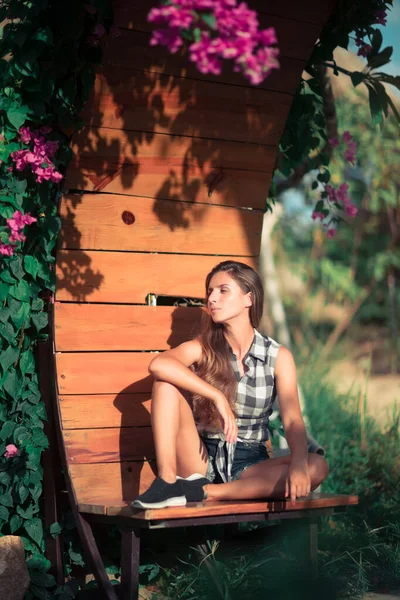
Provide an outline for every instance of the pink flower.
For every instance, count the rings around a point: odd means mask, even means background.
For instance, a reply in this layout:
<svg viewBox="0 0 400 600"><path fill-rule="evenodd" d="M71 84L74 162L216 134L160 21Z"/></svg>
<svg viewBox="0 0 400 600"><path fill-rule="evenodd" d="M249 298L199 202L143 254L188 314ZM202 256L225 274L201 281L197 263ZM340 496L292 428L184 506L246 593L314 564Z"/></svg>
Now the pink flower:
<svg viewBox="0 0 400 600"><path fill-rule="evenodd" d="M384 26L386 26L387 22L387 14L386 10L377 10L375 14L376 21L375 22Z"/></svg>
<svg viewBox="0 0 400 600"><path fill-rule="evenodd" d="M337 232L335 228L329 228L327 231L327 238L329 239L334 238Z"/></svg>
<svg viewBox="0 0 400 600"><path fill-rule="evenodd" d="M8 256L12 256L14 253L14 251L15 247L9 244L4 244L0 242L0 255Z"/></svg>
<svg viewBox="0 0 400 600"><path fill-rule="evenodd" d="M337 199L343 202L345 202L347 199L348 201L348 193L349 187L347 183L342 183L339 187L337 191Z"/></svg>
<svg viewBox="0 0 400 600"><path fill-rule="evenodd" d="M105 27L101 24L97 24L94 29L93 32L94 35L99 38L103 37L106 33L106 31Z"/></svg>
<svg viewBox="0 0 400 600"><path fill-rule="evenodd" d="M17 447L13 444L10 444L6 446L6 452L4 453L4 457L7 458L11 458L17 456L19 452Z"/></svg>
<svg viewBox="0 0 400 600"><path fill-rule="evenodd" d="M15 211L11 218L7 219L7 223L11 230L17 232L22 229L27 225L29 225L37 221L36 217L32 217L29 213L24 214L20 211Z"/></svg>
<svg viewBox="0 0 400 600"><path fill-rule="evenodd" d="M343 142L347 143L351 141L353 138L349 131L347 130L343 132L342 138Z"/></svg>
<svg viewBox="0 0 400 600"><path fill-rule="evenodd" d="M97 13L97 9L96 7L89 4L84 4L84 8L87 13L93 15L94 15Z"/></svg>
<svg viewBox="0 0 400 600"><path fill-rule="evenodd" d="M357 215L358 211L357 207L350 203L346 203L345 206L345 211L348 216L352 218L353 218Z"/></svg>
<svg viewBox="0 0 400 600"><path fill-rule="evenodd" d="M322 212L318 212L314 210L312 214L312 218L313 220L320 219L321 221L324 220L325 216Z"/></svg>
<svg viewBox="0 0 400 600"><path fill-rule="evenodd" d="M19 130L20 141L25 144L29 144L32 138L32 133L29 127L21 127Z"/></svg>
<svg viewBox="0 0 400 600"><path fill-rule="evenodd" d="M326 184L325 189L328 195L329 200L334 202L335 200L336 202L336 191L334 187L329 184Z"/></svg>
<svg viewBox="0 0 400 600"><path fill-rule="evenodd" d="M26 240L26 236L25 236L19 232L14 230L13 229L9 237L9 241L12 242L23 242Z"/></svg>
<svg viewBox="0 0 400 600"><path fill-rule="evenodd" d="M368 44L363 44L359 49L357 53L358 55L366 58L368 57L372 50L372 46Z"/></svg>
<svg viewBox="0 0 400 600"><path fill-rule="evenodd" d="M340 143L338 137L332 137L334 138L330 138L328 141L331 147L331 148L335 148L339 146Z"/></svg>
<svg viewBox="0 0 400 600"><path fill-rule="evenodd" d="M344 158L350 163L354 165L356 160L356 156L355 153L348 149L344 152Z"/></svg>

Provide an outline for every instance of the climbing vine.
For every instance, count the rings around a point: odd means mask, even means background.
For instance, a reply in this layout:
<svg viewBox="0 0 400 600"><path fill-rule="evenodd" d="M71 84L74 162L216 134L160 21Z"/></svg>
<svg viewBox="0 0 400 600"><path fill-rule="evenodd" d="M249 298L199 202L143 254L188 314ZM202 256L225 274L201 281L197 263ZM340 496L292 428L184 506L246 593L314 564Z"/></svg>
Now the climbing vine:
<svg viewBox="0 0 400 600"><path fill-rule="evenodd" d="M0 303L0 535L12 534L21 535L26 551L31 583L27 598L45 598L50 596L46 590L55 587L54 578L47 572L50 566L44 555L45 548L41 504L43 480L42 454L49 444L43 429L46 415L39 388L35 357L37 343L45 339L48 321L47 306L55 287L54 250L60 227L57 206L60 184L71 156L69 146L70 136L81 124L78 116L94 83L95 65L101 62L101 49L97 41L111 23L109 2L100 0L84 6L80 1L38 0L32 3L19 0L5 0L0 7L0 21L2 25L0 50ZM58 529L56 524L49 533L56 534Z"/></svg>

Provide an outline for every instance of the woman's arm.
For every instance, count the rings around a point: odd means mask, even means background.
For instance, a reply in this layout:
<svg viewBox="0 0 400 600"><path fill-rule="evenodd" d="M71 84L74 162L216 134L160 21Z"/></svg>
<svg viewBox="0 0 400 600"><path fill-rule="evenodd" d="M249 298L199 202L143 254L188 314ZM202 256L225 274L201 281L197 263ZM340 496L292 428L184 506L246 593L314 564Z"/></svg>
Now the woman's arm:
<svg viewBox="0 0 400 600"><path fill-rule="evenodd" d="M237 427L234 415L227 400L222 392L199 377L189 368L201 358L201 346L199 340L193 340L184 343L173 349L159 354L152 360L149 366L149 372L156 379L170 383L191 393L196 394L209 399L214 403L223 421L225 437L228 442L232 442L236 441L237 435Z"/></svg>
<svg viewBox="0 0 400 600"><path fill-rule="evenodd" d="M287 483L287 491L286 496L290 496L293 503L298 496L307 496L310 491L311 483L308 471L308 449L306 432L300 406L298 395L296 369L292 354L287 348L281 347L279 350L275 370L276 383L282 421L285 434L291 453L291 462L289 472L289 479Z"/></svg>

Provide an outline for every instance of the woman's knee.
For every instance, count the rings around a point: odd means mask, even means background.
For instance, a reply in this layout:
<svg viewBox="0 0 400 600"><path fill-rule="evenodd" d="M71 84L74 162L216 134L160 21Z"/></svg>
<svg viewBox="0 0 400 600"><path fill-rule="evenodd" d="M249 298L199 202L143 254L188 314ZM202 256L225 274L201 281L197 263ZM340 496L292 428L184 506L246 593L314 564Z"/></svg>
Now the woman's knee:
<svg viewBox="0 0 400 600"><path fill-rule="evenodd" d="M310 473L312 484L312 489L314 489L320 485L326 478L328 474L329 470L328 464L324 457L318 454L313 453L309 455L309 465Z"/></svg>
<svg viewBox="0 0 400 600"><path fill-rule="evenodd" d="M154 395L162 393L163 395L171 397L172 396L182 396L180 389L176 386L168 382L156 379L155 379L153 383L152 392L153 398Z"/></svg>

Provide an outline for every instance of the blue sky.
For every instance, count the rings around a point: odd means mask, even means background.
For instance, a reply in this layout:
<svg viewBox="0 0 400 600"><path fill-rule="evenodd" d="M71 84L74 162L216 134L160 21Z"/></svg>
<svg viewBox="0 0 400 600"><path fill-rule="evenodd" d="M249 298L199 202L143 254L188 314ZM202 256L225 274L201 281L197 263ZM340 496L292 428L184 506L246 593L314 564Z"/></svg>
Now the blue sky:
<svg viewBox="0 0 400 600"><path fill-rule="evenodd" d="M388 13L387 24L386 26L375 26L381 30L383 37L383 47L389 46L393 46L393 52L391 62L387 65L379 69L380 70L393 75L400 75L400 43L399 39L400 35L400 0L394 0L392 8ZM356 50L355 46L352 44L349 49Z"/></svg>

